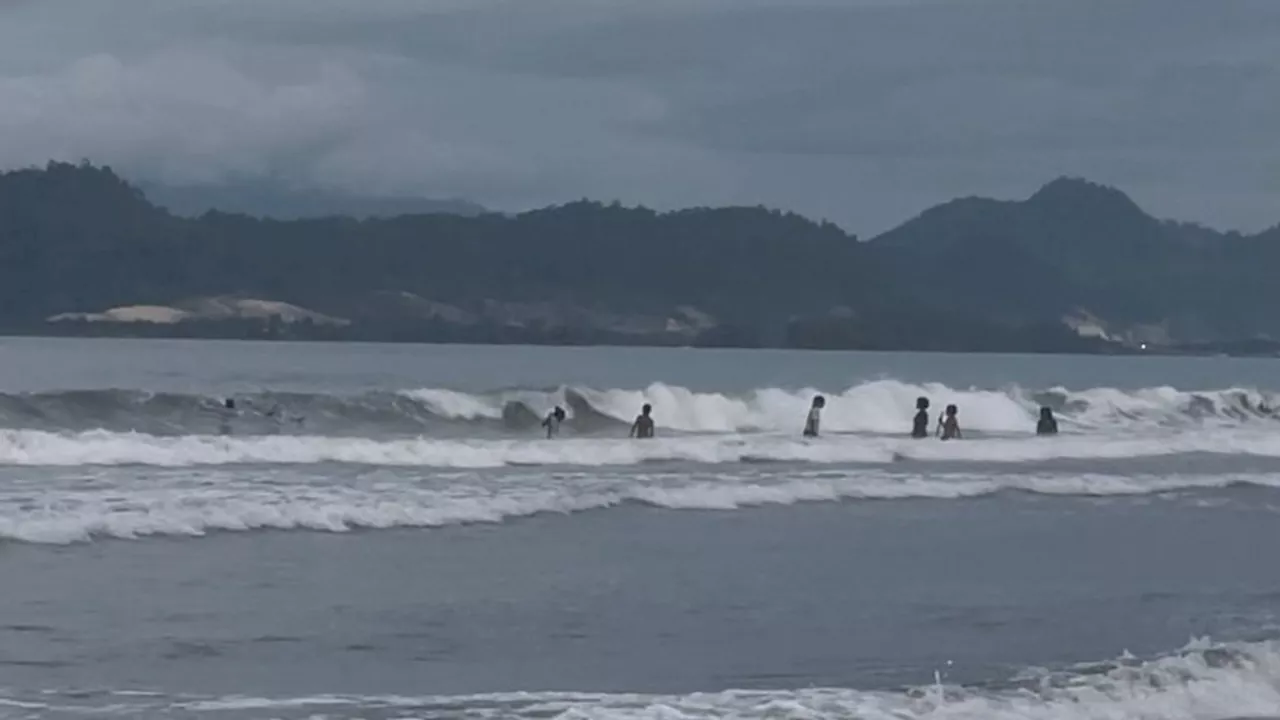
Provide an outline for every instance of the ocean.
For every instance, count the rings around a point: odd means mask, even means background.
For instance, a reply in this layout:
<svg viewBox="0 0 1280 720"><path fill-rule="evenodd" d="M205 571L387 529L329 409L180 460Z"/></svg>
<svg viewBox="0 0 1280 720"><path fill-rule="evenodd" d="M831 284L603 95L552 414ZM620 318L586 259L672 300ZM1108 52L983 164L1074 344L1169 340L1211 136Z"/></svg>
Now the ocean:
<svg viewBox="0 0 1280 720"><path fill-rule="evenodd" d="M407 718L621 720L1240 718L1280 715L1280 361L1262 359L965 355L668 349L346 345L190 341L0 339L0 718ZM908 439L916 396L958 405L964 440ZM644 402L653 404L657 438L629 441L628 426ZM799 436L812 396L826 395L822 438ZM538 422L557 403L569 413L560 438L544 439ZM1039 405L1055 408L1062 433L1045 439L1033 435Z"/></svg>

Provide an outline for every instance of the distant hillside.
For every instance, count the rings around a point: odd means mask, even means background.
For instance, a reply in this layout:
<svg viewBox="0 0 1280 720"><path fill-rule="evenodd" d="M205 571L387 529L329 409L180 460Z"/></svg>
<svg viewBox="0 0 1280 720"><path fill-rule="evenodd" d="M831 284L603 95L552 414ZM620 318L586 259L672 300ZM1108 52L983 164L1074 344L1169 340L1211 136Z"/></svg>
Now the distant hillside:
<svg viewBox="0 0 1280 720"><path fill-rule="evenodd" d="M882 264L895 276L911 276L918 286L962 312L1014 324L1061 317L1083 309L1118 326L1161 325L1173 335L1189 342L1264 335L1280 337L1280 319L1270 310L1280 295L1273 271L1280 256L1280 244L1264 235L1250 237L1152 218L1119 190L1076 179L1057 179L1024 201L1014 202L967 198L940 205L871 241Z"/></svg>
<svg viewBox="0 0 1280 720"><path fill-rule="evenodd" d="M211 211L242 214L258 217L285 220L339 216L362 218L425 214L450 214L473 216L486 212L483 206L464 200L438 200L410 197L373 197L326 191L293 189L268 182L239 182L225 185L178 186L155 184L143 184L139 187L151 202L179 216L197 217Z"/></svg>
<svg viewBox="0 0 1280 720"><path fill-rule="evenodd" d="M213 211L189 218L169 213L107 168L54 164L0 175L0 330L7 332L490 342L783 346L836 348L1040 351L1127 351L1136 347L1269 350L1280 335L1280 322L1271 311L1280 297L1273 275L1280 252L1275 231L1249 237L1153 219L1118 191L1078 180L1057 179L1023 202L964 199L942 205L867 243L832 225L761 207L697 208L668 213L582 201L514 215L421 214L279 220Z"/></svg>

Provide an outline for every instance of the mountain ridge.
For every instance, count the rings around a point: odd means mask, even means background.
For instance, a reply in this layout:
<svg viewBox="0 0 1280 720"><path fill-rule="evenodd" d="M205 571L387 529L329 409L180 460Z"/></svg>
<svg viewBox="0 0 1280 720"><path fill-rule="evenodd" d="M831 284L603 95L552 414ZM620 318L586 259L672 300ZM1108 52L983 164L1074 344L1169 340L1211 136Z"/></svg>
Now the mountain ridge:
<svg viewBox="0 0 1280 720"><path fill-rule="evenodd" d="M347 216L359 219L424 214L449 214L473 216L489 212L482 205L459 199L436 199L408 196L369 196L314 189L302 189L262 182L211 185L172 185L156 183L142 183L137 186L153 204L182 217L198 217L209 212L240 214L266 219L291 220L340 216Z"/></svg>
<svg viewBox="0 0 1280 720"><path fill-rule="evenodd" d="M1279 228L1248 236L1153 218L1119 190L1076 178L1056 178L1022 201L964 197L929 209L866 242L831 223L761 207L692 208L668 212L584 200L508 215L494 213L267 219L220 211L187 218L165 211L108 168L51 163L47 168L0 173L0 330L23 333L248 336L378 340L734 345L890 349L1123 352L1157 341L1165 349L1280 337L1280 322L1268 311L1280 297L1269 271L1280 258ZM311 323L272 316L202 315L188 310L189 307L301 307L291 318L331 317L345 322ZM114 318L181 318L173 323L117 322Z"/></svg>

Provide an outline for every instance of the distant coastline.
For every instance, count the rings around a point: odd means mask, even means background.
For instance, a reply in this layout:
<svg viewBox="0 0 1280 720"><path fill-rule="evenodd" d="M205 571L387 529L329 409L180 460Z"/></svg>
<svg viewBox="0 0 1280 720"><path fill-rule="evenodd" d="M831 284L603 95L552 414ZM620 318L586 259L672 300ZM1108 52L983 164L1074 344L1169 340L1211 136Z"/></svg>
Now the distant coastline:
<svg viewBox="0 0 1280 720"><path fill-rule="evenodd" d="M391 204L425 211L392 216L267 218L211 210L193 218L171 213L107 167L56 164L0 174L0 331L23 336L181 338L492 344L774 348L883 351L1280 356L1280 285L1272 277L1280 262L1280 227L1250 237L1150 217L1120 191L1081 180L1058 179L1021 202L966 198L936 206L883 235L864 241L832 224L760 207L698 208L668 212L583 201L509 216L469 205Z"/></svg>
<svg viewBox="0 0 1280 720"><path fill-rule="evenodd" d="M241 342L402 344L411 345L468 345L479 346L596 347L678 349L797 350L820 352L860 352L889 353L893 352L1052 355L1084 355L1128 357L1219 357L1280 359L1280 341L1262 341L1200 345L1141 347L1106 345L1089 345L1066 349L993 348L985 349L966 349L882 347L805 347L789 345L669 344L611 339L574 342L536 338L524 338L517 340L487 339L454 339L398 337L389 338L333 333L294 332L274 334L260 326L255 328L236 327L220 323L214 327L185 329L179 332L153 327L99 327L89 332L64 327L62 332L51 332L46 328L0 328L0 338L159 340L211 340Z"/></svg>

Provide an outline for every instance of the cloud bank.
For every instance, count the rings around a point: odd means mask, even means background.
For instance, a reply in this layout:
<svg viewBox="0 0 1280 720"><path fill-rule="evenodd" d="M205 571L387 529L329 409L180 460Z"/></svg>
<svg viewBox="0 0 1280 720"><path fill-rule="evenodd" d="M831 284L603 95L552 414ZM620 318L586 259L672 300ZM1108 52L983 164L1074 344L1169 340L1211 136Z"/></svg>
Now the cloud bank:
<svg viewBox="0 0 1280 720"><path fill-rule="evenodd" d="M0 4L0 167L86 158L111 164L138 178L175 184L218 183L250 178L369 194L465 197L499 208L516 209L587 196L664 206L761 202L831 219L863 235L884 229L934 202L965 194L1022 196L1058 174L1080 175L1119 185L1158 214L1251 230L1280 220L1273 203L1280 174L1280 6L1263 2L958 0L954 2L768 0L472 2L445 0L222 0L87 2L45 0Z"/></svg>

